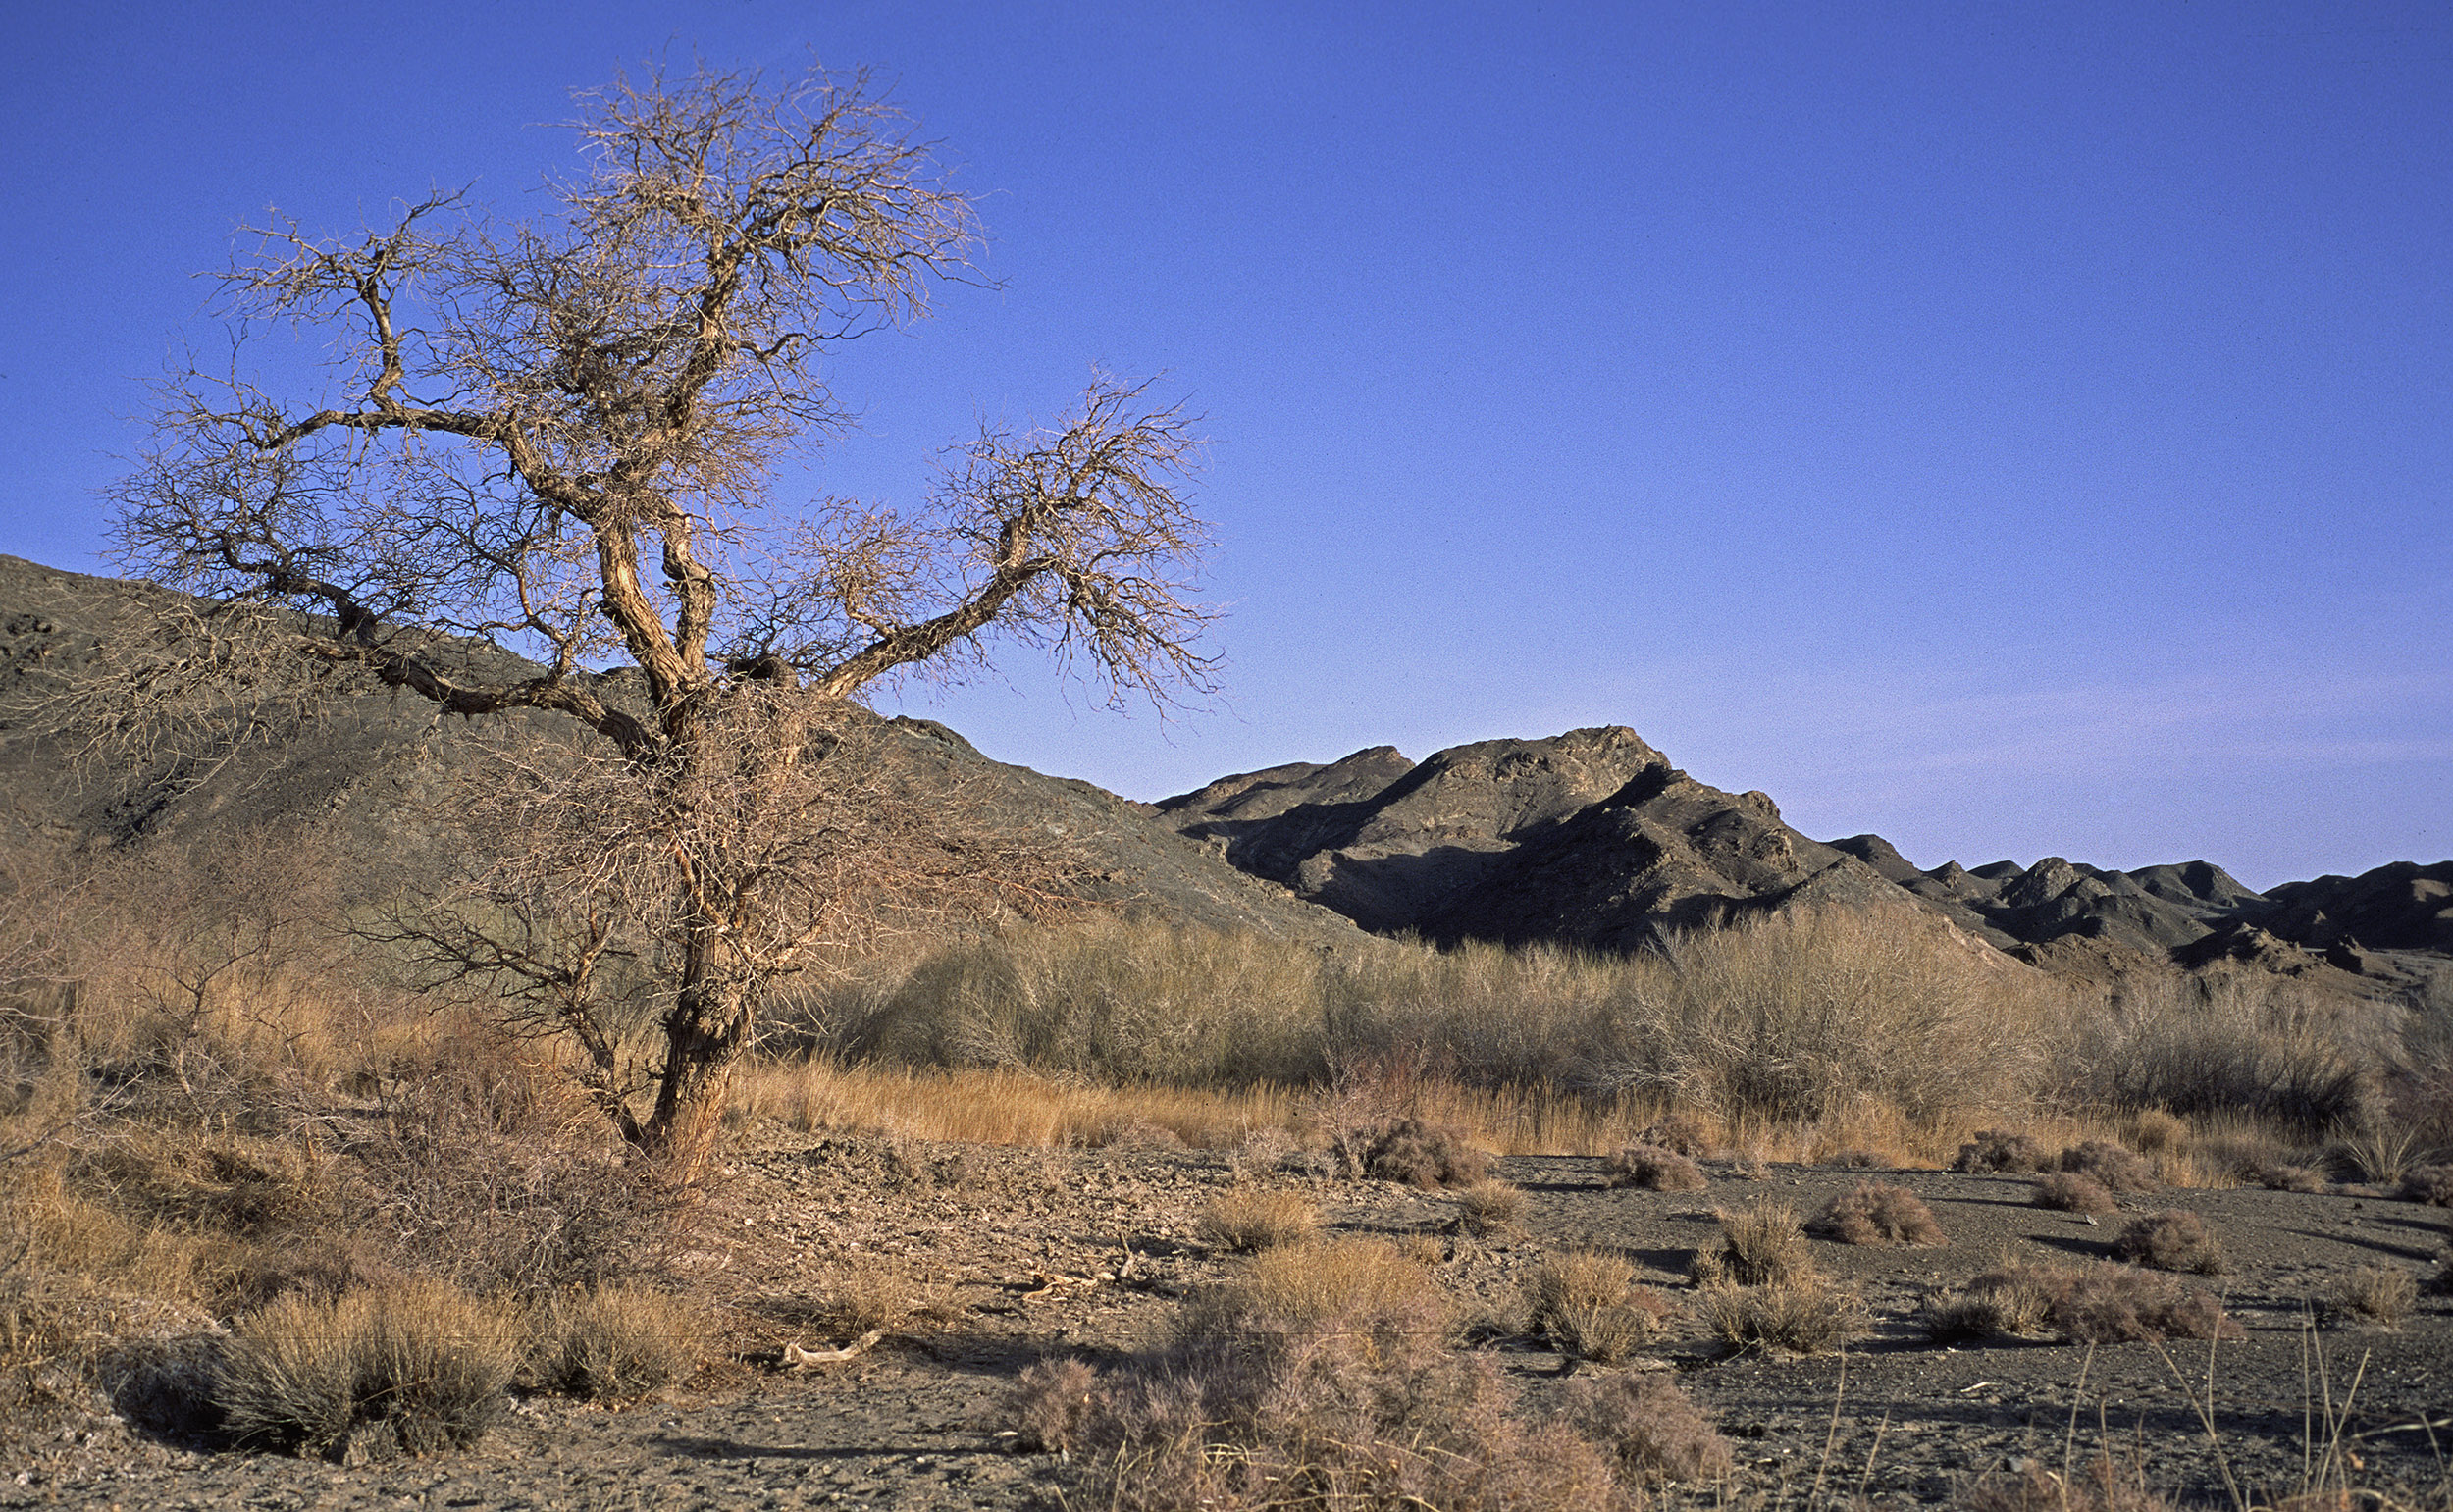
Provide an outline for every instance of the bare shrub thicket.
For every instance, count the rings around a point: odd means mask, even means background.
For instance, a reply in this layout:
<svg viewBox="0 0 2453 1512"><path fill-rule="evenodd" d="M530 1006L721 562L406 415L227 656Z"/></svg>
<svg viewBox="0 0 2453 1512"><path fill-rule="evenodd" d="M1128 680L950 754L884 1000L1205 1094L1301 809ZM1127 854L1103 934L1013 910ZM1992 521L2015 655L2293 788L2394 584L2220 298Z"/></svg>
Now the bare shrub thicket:
<svg viewBox="0 0 2453 1512"><path fill-rule="evenodd" d="M2031 1137L2014 1131L1987 1129L1978 1131L1968 1143L1963 1143L1951 1169L1958 1172L1974 1173L2024 1173L2048 1169L2052 1163L2051 1155Z"/></svg>
<svg viewBox="0 0 2453 1512"><path fill-rule="evenodd" d="M1891 1183L1864 1181L1828 1204L1814 1219L1814 1228L1844 1243L1861 1245L1903 1245L1932 1247L1949 1245L1950 1240L1924 1202L1906 1187Z"/></svg>
<svg viewBox="0 0 2453 1512"><path fill-rule="evenodd" d="M1101 1375L1070 1362L1032 1368L1018 1386L1014 1410L1024 1434L1087 1461L1101 1481L1102 1505L1138 1512L1197 1506L1250 1512L1266 1507L1331 1505L1367 1512L1433 1506L1464 1512L1557 1512L1618 1504L1615 1459L1561 1422L1525 1419L1488 1361L1447 1348L1447 1303L1430 1275L1383 1244L1350 1241L1263 1253L1239 1275L1186 1301L1170 1347Z"/></svg>
<svg viewBox="0 0 2453 1512"><path fill-rule="evenodd" d="M2409 1314L2418 1299L2419 1279L2415 1274L2398 1266L2364 1265L2353 1268L2337 1278L2323 1291L2321 1301L2329 1317L2386 1328L2398 1326Z"/></svg>
<svg viewBox="0 0 2453 1512"><path fill-rule="evenodd" d="M1624 1374L1597 1378L1587 1376L1571 1382L1562 1396L1559 1412L1585 1438L1613 1448L1623 1474L1644 1482L1695 1482L1720 1479L1736 1468L1732 1444L1675 1382L1661 1376Z"/></svg>
<svg viewBox="0 0 2453 1512"><path fill-rule="evenodd" d="M2375 1104L2383 1070L2399 1059L2399 1021L2390 1008L2317 990L2297 980L2263 971L2242 969L2131 977L2105 989L2100 1001L2073 1014L2057 1047L2051 1078L2057 1094L2072 1102L2128 1110L2155 1109L2181 1116L2243 1112L2312 1134L2368 1119Z"/></svg>
<svg viewBox="0 0 2453 1512"><path fill-rule="evenodd" d="M2138 1193L2156 1191L2162 1184L2149 1161L2115 1142L2091 1140L2062 1152L2059 1163L2062 1172L2085 1176L2113 1193Z"/></svg>
<svg viewBox="0 0 2453 1512"><path fill-rule="evenodd" d="M1641 1144L1626 1147L1608 1159L1603 1169L1610 1186L1661 1191L1700 1191L1710 1184L1699 1167L1686 1156L1654 1145Z"/></svg>
<svg viewBox="0 0 2453 1512"><path fill-rule="evenodd" d="M1486 1179L1487 1155L1474 1144L1468 1130L1420 1119L1401 1119L1379 1127L1364 1144L1361 1156L1362 1173L1368 1176L1430 1189L1470 1187Z"/></svg>

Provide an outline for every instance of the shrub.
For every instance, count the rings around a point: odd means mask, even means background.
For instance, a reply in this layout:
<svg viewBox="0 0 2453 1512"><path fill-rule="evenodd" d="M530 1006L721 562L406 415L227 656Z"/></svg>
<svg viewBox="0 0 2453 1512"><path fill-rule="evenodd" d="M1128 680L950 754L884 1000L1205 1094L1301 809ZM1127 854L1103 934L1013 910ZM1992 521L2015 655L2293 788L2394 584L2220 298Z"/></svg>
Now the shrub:
<svg viewBox="0 0 2453 1512"><path fill-rule="evenodd" d="M2223 1261L2219 1242L2197 1214L2175 1209L2143 1216L2129 1223L2114 1240L2111 1251L2114 1257L2157 1270L2214 1275L2222 1273Z"/></svg>
<svg viewBox="0 0 2453 1512"><path fill-rule="evenodd" d="M508 1309L470 1298L439 1280L421 1279L390 1291L361 1291L331 1301L287 1297L239 1321L217 1371L213 1391L229 1432L240 1443L317 1454L382 1453L391 1446L415 1455L474 1444L493 1423L524 1351L521 1323Z"/></svg>
<svg viewBox="0 0 2453 1512"><path fill-rule="evenodd" d="M1865 1180L1850 1192L1830 1202L1814 1221L1817 1229L1851 1245L1882 1245L1897 1244L1926 1247L1947 1246L1950 1241L1925 1204L1908 1187Z"/></svg>
<svg viewBox="0 0 2453 1512"><path fill-rule="evenodd" d="M1518 1227L1527 1210L1528 1200L1522 1190L1504 1181L1486 1180L1467 1187L1457 1194L1459 1225L1466 1231L1477 1236L1487 1236L1511 1231Z"/></svg>
<svg viewBox="0 0 2453 1512"><path fill-rule="evenodd" d="M2004 1130L1979 1130L1972 1141L1961 1145L1952 1170L1967 1173L2025 1173L2047 1169L2051 1163L2046 1151L2027 1135Z"/></svg>
<svg viewBox="0 0 2453 1512"><path fill-rule="evenodd" d="M1365 1175L1430 1189L1470 1186L1486 1178L1487 1155L1471 1143L1467 1131L1453 1126L1435 1124L1416 1119L1403 1119L1382 1127L1365 1146L1361 1164Z"/></svg>
<svg viewBox="0 0 2453 1512"><path fill-rule="evenodd" d="M2128 1121L2128 1140L2137 1151L2152 1153L2177 1148L2187 1138L2188 1126L2184 1121L2162 1108L2147 1108L2134 1115Z"/></svg>
<svg viewBox="0 0 2453 1512"><path fill-rule="evenodd" d="M1035 1362L1020 1372L1008 1398L1008 1413L1017 1426L1022 1448L1064 1454L1073 1447L1098 1405L1100 1376L1089 1366L1076 1358Z"/></svg>
<svg viewBox="0 0 2453 1512"><path fill-rule="evenodd" d="M1703 1172L1688 1156L1656 1145L1638 1144L1627 1147L1608 1158L1604 1168L1609 1186L1664 1191L1699 1191L1709 1186Z"/></svg>
<svg viewBox="0 0 2453 1512"><path fill-rule="evenodd" d="M1709 1130L1703 1121L1691 1114L1671 1114L1656 1121L1638 1133L1631 1142L1634 1146L1648 1146L1668 1151L1676 1155L1692 1158L1710 1154L1712 1147Z"/></svg>
<svg viewBox="0 0 2453 1512"><path fill-rule="evenodd" d="M1546 1337L1561 1354L1608 1365L1621 1361L1657 1334L1674 1306L1652 1290L1635 1284L1633 1267L1620 1256L1604 1252L1578 1249L1544 1261L1526 1280L1533 1331Z"/></svg>
<svg viewBox="0 0 2453 1512"><path fill-rule="evenodd" d="M2323 1193L2329 1186L2323 1173L2310 1167L2285 1163L2261 1163L2250 1170L2249 1176L2265 1189L2297 1193Z"/></svg>
<svg viewBox="0 0 2453 1512"><path fill-rule="evenodd" d="M2153 1191L2161 1186L2151 1165L2140 1156L2117 1144L2102 1141L2088 1141L2062 1152L2060 1161L2061 1171L2089 1176L2114 1193L2133 1193Z"/></svg>
<svg viewBox="0 0 2453 1512"><path fill-rule="evenodd" d="M1419 1363L1441 1349L1450 1327L1446 1302L1432 1275L1383 1243L1360 1239L1261 1252L1228 1279L1196 1294L1178 1311L1175 1339L1184 1348L1269 1354L1331 1334L1349 1340L1369 1365L1381 1367Z"/></svg>
<svg viewBox="0 0 2453 1512"><path fill-rule="evenodd" d="M1207 1206L1199 1221L1199 1230L1207 1243L1238 1253L1250 1253L1285 1245L1306 1242L1317 1235L1321 1220L1315 1205L1295 1192L1238 1190L1220 1195Z"/></svg>
<svg viewBox="0 0 2453 1512"><path fill-rule="evenodd" d="M2416 1166L2405 1173L2400 1187L2400 1196L2407 1200L2441 1207L2453 1207L2453 1164Z"/></svg>
<svg viewBox="0 0 2453 1512"><path fill-rule="evenodd" d="M1733 1284L1725 1280L1706 1283L1696 1294L1696 1308L1715 1335L1736 1347L1764 1346L1798 1354L1817 1354L1841 1347L1863 1332L1869 1320L1863 1302L1854 1292L1836 1286L1820 1276L1808 1273L1755 1285Z"/></svg>
<svg viewBox="0 0 2453 1512"><path fill-rule="evenodd" d="M1726 1476L1736 1468L1731 1444L1673 1381L1654 1375L1620 1375L1573 1380L1562 1394L1561 1416L1584 1436L1614 1451L1621 1466L1636 1479L1689 1483Z"/></svg>
<svg viewBox="0 0 2453 1512"><path fill-rule="evenodd" d="M1882 1155L1869 1149L1851 1147L1824 1155L1818 1164L1848 1170L1882 1170L1889 1164Z"/></svg>
<svg viewBox="0 0 2453 1512"><path fill-rule="evenodd" d="M2107 1188L2092 1177L2074 1173L2054 1173L2039 1179L2033 1188L2032 1205L2041 1208L2093 1215L2116 1211L2118 1204Z"/></svg>
<svg viewBox="0 0 2453 1512"><path fill-rule="evenodd" d="M1751 1287L1814 1274L1810 1247L1799 1224L1795 1209L1765 1198L1741 1211L1713 1210L1724 1233L1721 1250L1699 1256L1696 1269L1698 1280L1725 1279Z"/></svg>
<svg viewBox="0 0 2453 1512"><path fill-rule="evenodd" d="M2335 1280L2323 1297L2324 1309L2333 1317L2388 1328L2396 1326L2408 1316L2416 1302L2419 1284L2414 1274L2395 1266L2361 1265Z"/></svg>
<svg viewBox="0 0 2453 1512"><path fill-rule="evenodd" d="M2188 1287L2170 1276L2102 1262L2054 1277L2050 1322L2074 1342L2159 1341L2168 1337L2208 1339L2238 1335L2238 1328L2225 1317L2218 1299L2202 1288Z"/></svg>
<svg viewBox="0 0 2453 1512"><path fill-rule="evenodd" d="M612 1286L568 1292L552 1298L540 1317L532 1370L539 1386L589 1400L624 1400L645 1396L682 1378L694 1367L703 1320L669 1295L640 1287Z"/></svg>
<svg viewBox="0 0 2453 1512"><path fill-rule="evenodd" d="M1978 1275L1963 1288L1948 1288L1928 1295L1919 1314L1928 1336L1940 1344L1995 1336L2026 1337L2044 1332L2050 1324L2055 1292L2047 1277L2033 1268L2015 1266Z"/></svg>

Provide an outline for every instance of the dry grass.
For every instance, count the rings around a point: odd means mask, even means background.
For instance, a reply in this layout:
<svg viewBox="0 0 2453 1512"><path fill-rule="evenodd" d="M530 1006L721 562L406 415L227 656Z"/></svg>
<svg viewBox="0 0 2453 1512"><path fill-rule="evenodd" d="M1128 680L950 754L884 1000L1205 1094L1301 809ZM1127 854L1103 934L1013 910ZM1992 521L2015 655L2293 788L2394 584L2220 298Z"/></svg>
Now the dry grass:
<svg viewBox="0 0 2453 1512"><path fill-rule="evenodd" d="M2009 1130L1985 1129L1977 1131L1969 1141L1962 1144L1951 1167L1954 1171L1972 1173L2023 1173L2047 1169L2051 1163L2049 1155L2035 1140L2025 1134Z"/></svg>
<svg viewBox="0 0 2453 1512"><path fill-rule="evenodd" d="M2415 1306L2419 1288L2417 1276L2397 1266L2361 1265L2338 1277L2322 1297L2323 1308L2330 1317L2376 1327L2393 1328L2405 1320Z"/></svg>
<svg viewBox="0 0 2453 1512"><path fill-rule="evenodd" d="M2108 1456L2099 1456L2079 1474L2064 1476L2032 1461L2016 1473L1985 1475L1962 1488L1953 1503L1954 1512L2170 1512L2172 1502L2148 1487L2142 1467L2120 1468Z"/></svg>
<svg viewBox="0 0 2453 1512"><path fill-rule="evenodd" d="M1561 1354L1601 1364L1617 1364L1656 1337L1676 1309L1665 1297L1635 1282L1633 1267L1622 1257L1604 1251L1577 1250L1547 1258L1525 1280L1532 1331L1546 1338Z"/></svg>
<svg viewBox="0 0 2453 1512"><path fill-rule="evenodd" d="M1742 1286L1758 1286L1808 1277L1815 1273L1810 1247L1794 1208L1765 1197L1741 1210L1714 1209L1714 1215L1722 1228L1722 1246L1717 1252L1705 1252L1697 1257L1697 1279L1707 1281L1726 1279Z"/></svg>
<svg viewBox="0 0 2453 1512"><path fill-rule="evenodd" d="M1928 1295L1919 1313L1927 1334L1938 1344L1991 1337L2029 1337L2043 1334L2050 1327L2055 1291L2054 1277L2034 1267L2009 1265L1978 1276L1961 1288L1947 1288Z"/></svg>
<svg viewBox="0 0 2453 1512"><path fill-rule="evenodd" d="M2062 1152L2058 1163L2062 1172L2086 1176L2113 1193L2139 1193L2155 1191L2163 1185L2150 1162L2124 1147L2111 1141L2089 1140Z"/></svg>
<svg viewBox="0 0 2453 1512"><path fill-rule="evenodd" d="M2062 1172L2045 1175L2033 1185L2031 1205L2041 1208L2091 1215L2100 1215L2117 1211L2118 1202L2104 1185L2092 1177L2074 1173Z"/></svg>
<svg viewBox="0 0 2453 1512"><path fill-rule="evenodd" d="M1454 1193L1458 1208L1458 1225L1466 1232L1479 1237L1487 1237L1518 1231L1529 1205L1526 1194L1516 1186L1502 1180L1485 1180Z"/></svg>
<svg viewBox="0 0 2453 1512"><path fill-rule="evenodd" d="M2188 1286L2171 1276L2102 1262L2082 1267L2058 1267L2009 1262L1972 1279L1964 1287L1940 1290L1927 1298L1920 1317L1928 1333L1937 1343L1997 1336L2031 1338L2050 1331L2076 1342L2100 1343L2238 1336L2238 1330L2210 1292Z"/></svg>
<svg viewBox="0 0 2453 1512"><path fill-rule="evenodd" d="M1222 1194L1207 1205L1198 1221L1199 1231L1204 1241L1216 1247L1243 1254L1312 1241L1318 1234L1321 1222L1317 1205L1294 1191L1237 1190Z"/></svg>
<svg viewBox="0 0 2453 1512"><path fill-rule="evenodd" d="M438 1280L420 1279L389 1291L357 1292L331 1302L289 1297L239 1320L216 1375L213 1391L231 1436L243 1443L306 1454L381 1456L391 1449L418 1455L474 1444L493 1423L525 1351L526 1332L514 1309L475 1300Z"/></svg>
<svg viewBox="0 0 2453 1512"><path fill-rule="evenodd" d="M550 1299L537 1316L529 1369L532 1379L544 1388L590 1400L618 1401L646 1396L687 1376L698 1362L698 1342L707 1326L704 1313L668 1294L639 1287L611 1286L569 1291Z"/></svg>
<svg viewBox="0 0 2453 1512"><path fill-rule="evenodd" d="M1606 1161L1604 1171L1608 1185L1661 1191L1703 1191L1709 1184L1702 1171L1688 1156L1657 1145L1636 1144L1617 1152Z"/></svg>
<svg viewBox="0 0 2453 1512"><path fill-rule="evenodd" d="M1865 1181L1829 1203L1813 1221L1816 1230L1851 1245L1905 1245L1922 1247L1948 1246L1949 1238L1922 1200L1906 1187L1891 1183Z"/></svg>
<svg viewBox="0 0 2453 1512"><path fill-rule="evenodd" d="M770 1309L795 1314L792 1320L830 1339L855 1339L871 1332L892 1335L922 1335L943 1330L959 1316L950 1285L940 1277L923 1270L915 1263L879 1256L835 1263L817 1274L806 1298L797 1307Z"/></svg>
<svg viewBox="0 0 2453 1512"><path fill-rule="evenodd" d="M1760 1284L1737 1284L1727 1280L1706 1282L1696 1292L1695 1307L1714 1335L1736 1348L1760 1347L1798 1354L1818 1354L1840 1348L1863 1333L1870 1320L1864 1303L1854 1291L1836 1285L1822 1276L1808 1272Z"/></svg>
<svg viewBox="0 0 2453 1512"><path fill-rule="evenodd" d="M1475 1144L1471 1132L1463 1127L1411 1118L1394 1121L1374 1130L1361 1142L1360 1171L1368 1176L1431 1190L1468 1187L1485 1180L1488 1156Z"/></svg>
<svg viewBox="0 0 2453 1512"><path fill-rule="evenodd" d="M2143 1216L2129 1223L2114 1240L2111 1251L2114 1258L2162 1271L2218 1275L2225 1269L2220 1243L2199 1215L2186 1211L2173 1209Z"/></svg>

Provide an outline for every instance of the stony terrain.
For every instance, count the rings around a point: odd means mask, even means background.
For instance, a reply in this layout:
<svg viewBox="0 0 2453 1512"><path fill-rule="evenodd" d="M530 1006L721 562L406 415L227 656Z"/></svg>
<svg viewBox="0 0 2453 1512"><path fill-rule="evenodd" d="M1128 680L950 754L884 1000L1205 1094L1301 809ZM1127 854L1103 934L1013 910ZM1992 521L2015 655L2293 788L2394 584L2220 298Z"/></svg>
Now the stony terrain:
<svg viewBox="0 0 2453 1512"><path fill-rule="evenodd" d="M693 1262L697 1286L730 1304L708 1367L663 1399L608 1411L546 1398L513 1404L493 1435L469 1454L350 1467L212 1450L130 1430L101 1406L56 1440L8 1446L0 1507L381 1508L393 1507L662 1508L769 1506L1053 1507L1076 1485L1076 1466L1016 1450L1003 1398L1026 1362L1068 1352L1106 1362L1162 1338L1176 1298L1235 1264L1200 1241L1200 1209L1238 1181L1289 1187L1315 1199L1333 1230L1406 1240L1431 1261L1452 1297L1464 1346L1490 1351L1534 1410L1578 1366L1525 1333L1522 1278L1545 1256L1575 1245L1617 1249L1673 1298L1691 1297L1687 1266L1717 1234L1711 1209L1772 1197L1808 1214L1869 1173L1909 1186L1929 1204L1952 1242L1943 1249L1887 1249L1814 1241L1815 1262L1863 1292L1874 1328L1842 1358L1728 1353L1689 1317L1628 1370L1672 1372L1740 1449L1737 1483L1696 1499L1795 1505L1814 1484L1897 1505L1940 1503L1982 1473L2110 1447L2163 1492L2227 1505L2223 1472L2263 1499L2292 1492L2330 1441L2355 1486L2427 1488L2446 1472L2427 1433L2453 1443L2453 1297L2425 1298L2395 1330L2319 1325L2314 1302L2354 1264L2431 1271L2448 1214L2366 1192L2171 1191L2131 1201L2197 1212L2221 1235L2230 1269L2212 1280L2247 1335L2236 1342L2075 1346L2035 1340L1935 1346L1914 1321L1925 1292L2014 1258L2066 1261L2101 1255L2117 1224L2030 1207L2027 1177L1776 1166L1754 1173L1708 1162L1708 1191L1668 1193L1606 1187L1597 1161L1548 1157L1500 1163L1531 1197L1522 1230L1477 1239L1459 1231L1449 1198L1381 1182L1332 1180L1321 1156L1238 1164L1226 1155L1161 1150L1040 1152L767 1133L741 1148ZM809 1329L814 1299L851 1271L888 1271L936 1287L940 1309L853 1362L793 1372L779 1363L785 1342L830 1343ZM2215 1445L2189 1404L2190 1392L2213 1395ZM2309 1425L2330 1403L2343 1422L2338 1435Z"/></svg>

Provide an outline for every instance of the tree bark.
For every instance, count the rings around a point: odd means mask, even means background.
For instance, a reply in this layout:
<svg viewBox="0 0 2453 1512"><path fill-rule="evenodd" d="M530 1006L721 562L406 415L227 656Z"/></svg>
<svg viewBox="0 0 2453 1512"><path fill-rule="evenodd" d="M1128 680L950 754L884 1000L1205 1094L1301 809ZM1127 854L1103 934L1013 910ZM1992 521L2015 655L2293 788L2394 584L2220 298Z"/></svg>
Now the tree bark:
<svg viewBox="0 0 2453 1512"><path fill-rule="evenodd" d="M733 1065L745 1043L755 1011L750 977L729 959L735 954L716 925L709 921L691 930L675 1005L665 1017L666 1059L652 1111L641 1128L642 1146L649 1155L693 1166L708 1152L726 1107Z"/></svg>

